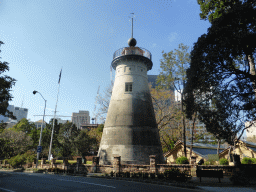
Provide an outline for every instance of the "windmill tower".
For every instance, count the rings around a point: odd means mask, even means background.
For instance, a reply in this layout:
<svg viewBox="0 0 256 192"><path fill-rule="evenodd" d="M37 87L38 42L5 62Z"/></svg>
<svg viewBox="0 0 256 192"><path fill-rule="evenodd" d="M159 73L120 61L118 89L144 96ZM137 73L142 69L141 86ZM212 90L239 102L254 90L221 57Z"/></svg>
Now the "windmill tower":
<svg viewBox="0 0 256 192"><path fill-rule="evenodd" d="M151 69L153 64L151 60L151 53L146 49L135 47L137 42L133 37L133 32L132 37L128 41L129 47L125 47L118 50L114 53L112 64L113 69L116 70L115 79L111 99L109 106L105 124L98 154L99 158L99 164L112 164L113 159L113 155L117 155L121 156L121 163L126 164L149 164L149 155L157 155L160 162L164 162L160 139L151 98L148 84L147 71Z"/></svg>

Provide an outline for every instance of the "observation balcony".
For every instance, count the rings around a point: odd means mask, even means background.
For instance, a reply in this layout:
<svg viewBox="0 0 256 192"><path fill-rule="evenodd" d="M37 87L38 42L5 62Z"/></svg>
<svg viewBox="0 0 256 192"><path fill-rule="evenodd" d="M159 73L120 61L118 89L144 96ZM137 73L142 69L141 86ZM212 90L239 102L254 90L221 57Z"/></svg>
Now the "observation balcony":
<svg viewBox="0 0 256 192"><path fill-rule="evenodd" d="M116 69L117 63L122 60L129 60L140 61L144 62L147 67L147 70L151 70L153 65L152 61L152 54L147 50L143 48L137 47L123 47L125 48L121 48L114 52L112 64L112 66L115 70Z"/></svg>

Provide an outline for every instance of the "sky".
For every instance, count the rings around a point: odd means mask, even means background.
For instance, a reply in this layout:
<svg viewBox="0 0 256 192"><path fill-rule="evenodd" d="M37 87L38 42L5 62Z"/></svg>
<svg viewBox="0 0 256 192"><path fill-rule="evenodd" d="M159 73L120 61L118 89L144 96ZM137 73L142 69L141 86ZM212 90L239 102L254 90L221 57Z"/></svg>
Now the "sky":
<svg viewBox="0 0 256 192"><path fill-rule="evenodd" d="M187 45L191 50L198 37L206 33L210 23L199 18L200 8L196 0L119 0L107 0L103 1L83 0L0 0L0 41L4 42L1 48L0 59L9 63L10 70L4 74L14 77L17 81L11 92L13 100L8 104L28 108L28 119L34 122L43 118L35 115L43 115L45 101L39 94L33 95L34 90L40 92L47 101L46 115L53 115L56 105L58 89L59 87L59 95L57 107L57 114L63 119L71 120L72 113L81 110L86 110L90 112L90 118L94 117L95 99L99 85L101 94L110 85L111 81L110 67L114 52L120 48L128 46L127 42L131 35L131 13L135 14L133 34L137 41L137 46L148 50L152 53L153 68L147 74L152 75L157 75L161 72L160 63L162 56L162 51L169 52L177 48L180 43ZM62 72L60 84L58 82L61 68ZM52 117L46 116L47 123Z"/></svg>

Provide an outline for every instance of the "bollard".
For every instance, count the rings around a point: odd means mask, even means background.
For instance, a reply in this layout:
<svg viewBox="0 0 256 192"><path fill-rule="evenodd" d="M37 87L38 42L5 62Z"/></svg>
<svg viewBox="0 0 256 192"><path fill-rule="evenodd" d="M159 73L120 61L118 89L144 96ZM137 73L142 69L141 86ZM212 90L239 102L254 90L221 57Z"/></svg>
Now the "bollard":
<svg viewBox="0 0 256 192"><path fill-rule="evenodd" d="M42 158L41 161L41 165L46 164L46 158Z"/></svg>

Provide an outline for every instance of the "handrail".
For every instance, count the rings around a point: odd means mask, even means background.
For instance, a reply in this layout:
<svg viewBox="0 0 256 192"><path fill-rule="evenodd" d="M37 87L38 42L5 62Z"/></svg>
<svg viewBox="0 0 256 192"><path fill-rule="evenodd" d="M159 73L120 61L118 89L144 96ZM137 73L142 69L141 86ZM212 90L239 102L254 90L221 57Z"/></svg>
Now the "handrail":
<svg viewBox="0 0 256 192"><path fill-rule="evenodd" d="M152 58L152 54L147 50L143 48L137 47L123 47L125 48L121 48L114 52L113 59L114 59L121 56L128 55L140 55L145 57L151 60Z"/></svg>

